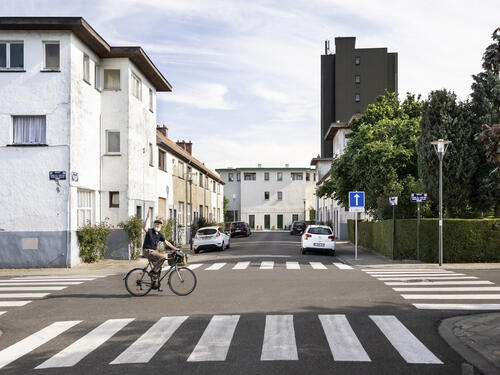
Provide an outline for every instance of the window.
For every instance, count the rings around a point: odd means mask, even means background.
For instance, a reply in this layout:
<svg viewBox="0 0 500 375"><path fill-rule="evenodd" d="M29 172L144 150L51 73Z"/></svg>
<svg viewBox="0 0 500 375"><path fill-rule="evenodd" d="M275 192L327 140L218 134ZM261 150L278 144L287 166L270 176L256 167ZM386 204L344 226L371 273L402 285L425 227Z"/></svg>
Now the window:
<svg viewBox="0 0 500 375"><path fill-rule="evenodd" d="M120 90L120 70L118 69L104 69L104 89L109 90Z"/></svg>
<svg viewBox="0 0 500 375"><path fill-rule="evenodd" d="M141 220L142 218L142 206L136 206L136 217L140 218Z"/></svg>
<svg viewBox="0 0 500 375"><path fill-rule="evenodd" d="M247 181L255 181L256 179L256 173L244 173L244 180Z"/></svg>
<svg viewBox="0 0 500 375"><path fill-rule="evenodd" d="M184 225L184 202L179 202L178 219L178 224L180 225Z"/></svg>
<svg viewBox="0 0 500 375"><path fill-rule="evenodd" d="M303 173L296 173L292 172L291 175L291 179L294 180L303 180Z"/></svg>
<svg viewBox="0 0 500 375"><path fill-rule="evenodd" d="M306 181L310 181L310 173L306 173Z"/></svg>
<svg viewBox="0 0 500 375"><path fill-rule="evenodd" d="M24 67L24 46L23 42L0 42L0 69L9 70L22 70Z"/></svg>
<svg viewBox="0 0 500 375"><path fill-rule="evenodd" d="M213 181L213 192L216 193L217 191L217 185L216 181Z"/></svg>
<svg viewBox="0 0 500 375"><path fill-rule="evenodd" d="M292 222L294 222L298 221L299 215L297 214L293 214L292 217Z"/></svg>
<svg viewBox="0 0 500 375"><path fill-rule="evenodd" d="M111 191L109 193L109 207L111 208L115 207L119 207L119 192L113 191L115 192Z"/></svg>
<svg viewBox="0 0 500 375"><path fill-rule="evenodd" d="M46 116L13 116L13 144L46 144Z"/></svg>
<svg viewBox="0 0 500 375"><path fill-rule="evenodd" d="M355 100L356 102L360 102L360 95L361 94L357 93L355 95Z"/></svg>
<svg viewBox="0 0 500 375"><path fill-rule="evenodd" d="M88 83L90 83L90 60L88 55L84 54L83 57L83 80Z"/></svg>
<svg viewBox="0 0 500 375"><path fill-rule="evenodd" d="M238 182L241 181L241 173L239 172L236 174L236 178Z"/></svg>
<svg viewBox="0 0 500 375"><path fill-rule="evenodd" d="M355 65L360 65L360 58L361 57L357 56L355 58Z"/></svg>
<svg viewBox="0 0 500 375"><path fill-rule="evenodd" d="M232 173L228 173L228 178L229 182L233 182L234 180L234 174ZM201 182L200 185L201 186L202 186ZM201 179L201 176L200 177Z"/></svg>
<svg viewBox="0 0 500 375"><path fill-rule="evenodd" d="M220 212L220 208L217 208L217 216L216 221L220 222L221 221Z"/></svg>
<svg viewBox="0 0 500 375"><path fill-rule="evenodd" d="M166 171L166 153L162 150L159 149L158 156L158 168L161 170Z"/></svg>
<svg viewBox="0 0 500 375"><path fill-rule="evenodd" d="M153 147L152 143L149 143L149 164L150 166L154 166L153 148Z"/></svg>
<svg viewBox="0 0 500 375"><path fill-rule="evenodd" d="M77 226L82 227L88 224L93 224L93 192L88 190L77 189Z"/></svg>
<svg viewBox="0 0 500 375"><path fill-rule="evenodd" d="M283 179L283 173L281 172L277 172L277 181L282 181Z"/></svg>
<svg viewBox="0 0 500 375"><path fill-rule="evenodd" d="M358 84L360 83L360 75L355 75L355 83Z"/></svg>
<svg viewBox="0 0 500 375"><path fill-rule="evenodd" d="M264 179L265 181L269 181L270 177L270 176L269 172L265 172L264 175Z"/></svg>
<svg viewBox="0 0 500 375"><path fill-rule="evenodd" d="M150 87L149 92L149 109L152 113L153 111L153 100L154 98L153 91Z"/></svg>
<svg viewBox="0 0 500 375"><path fill-rule="evenodd" d="M283 196L282 192L277 192L277 198L278 200L282 200Z"/></svg>
<svg viewBox="0 0 500 375"><path fill-rule="evenodd" d="M264 198L265 200L269 200L270 196L270 193L266 191L265 193L264 191Z"/></svg>
<svg viewBox="0 0 500 375"><path fill-rule="evenodd" d="M308 231L308 233L312 234L325 235L331 235L332 233L331 229L330 228L320 227L311 227Z"/></svg>
<svg viewBox="0 0 500 375"><path fill-rule="evenodd" d="M106 144L107 146L106 153L111 154L115 154L120 153L120 132L118 131L106 131Z"/></svg>
<svg viewBox="0 0 500 375"><path fill-rule="evenodd" d="M202 187L203 187L203 176L200 172L199 177L199 186Z"/></svg>
<svg viewBox="0 0 500 375"><path fill-rule="evenodd" d="M95 89L100 90L101 88L101 84L100 69L98 65L96 63L94 66L94 85Z"/></svg>
<svg viewBox="0 0 500 375"><path fill-rule="evenodd" d="M44 52L45 54L44 69L49 70L59 70L60 66L60 49L59 42L44 42Z"/></svg>
<svg viewBox="0 0 500 375"><path fill-rule="evenodd" d="M178 177L183 178L184 178L184 163L179 161L178 166Z"/></svg>
<svg viewBox="0 0 500 375"><path fill-rule="evenodd" d="M137 99L142 100L142 85L141 81L136 75L132 73L132 93Z"/></svg>
<svg viewBox="0 0 500 375"><path fill-rule="evenodd" d="M210 187L209 188L209 183L208 176L205 176L205 187L208 191Z"/></svg>

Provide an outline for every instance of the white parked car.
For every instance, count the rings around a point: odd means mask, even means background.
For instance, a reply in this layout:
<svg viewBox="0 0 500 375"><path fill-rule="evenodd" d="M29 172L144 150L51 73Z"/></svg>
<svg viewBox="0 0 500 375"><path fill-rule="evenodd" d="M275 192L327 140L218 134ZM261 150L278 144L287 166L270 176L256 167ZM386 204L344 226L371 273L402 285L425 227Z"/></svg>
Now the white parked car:
<svg viewBox="0 0 500 375"><path fill-rule="evenodd" d="M227 248L230 248L230 236L225 233L223 229L217 226L210 227L204 227L199 229L194 237L193 242L193 248L196 255L202 250L212 250L216 249L222 251Z"/></svg>
<svg viewBox="0 0 500 375"><path fill-rule="evenodd" d="M333 255L335 254L335 237L332 230L329 226L319 225L309 225L304 232L301 239L301 250L303 255L307 250L322 251L326 251Z"/></svg>

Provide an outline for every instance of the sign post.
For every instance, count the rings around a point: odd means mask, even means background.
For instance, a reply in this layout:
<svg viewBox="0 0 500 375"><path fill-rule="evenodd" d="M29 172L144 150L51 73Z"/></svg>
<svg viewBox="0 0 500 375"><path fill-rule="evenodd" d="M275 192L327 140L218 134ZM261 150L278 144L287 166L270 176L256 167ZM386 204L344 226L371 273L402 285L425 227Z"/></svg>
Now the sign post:
<svg viewBox="0 0 500 375"><path fill-rule="evenodd" d="M355 192L349 192L349 212L355 212L355 260L357 260L357 253L358 233L357 226L358 212L364 212L365 200L365 192L353 191Z"/></svg>
<svg viewBox="0 0 500 375"><path fill-rule="evenodd" d="M395 207L397 206L398 202L398 197L389 197L389 203L392 207L392 258L395 259L395 236L396 232L395 217Z"/></svg>
<svg viewBox="0 0 500 375"><path fill-rule="evenodd" d="M427 193L412 193L411 196L411 202L416 203L417 203L417 230L416 247L417 245L416 254L416 259L419 260L419 240L420 234L419 236L420 230L420 203L423 202L425 203L427 200Z"/></svg>

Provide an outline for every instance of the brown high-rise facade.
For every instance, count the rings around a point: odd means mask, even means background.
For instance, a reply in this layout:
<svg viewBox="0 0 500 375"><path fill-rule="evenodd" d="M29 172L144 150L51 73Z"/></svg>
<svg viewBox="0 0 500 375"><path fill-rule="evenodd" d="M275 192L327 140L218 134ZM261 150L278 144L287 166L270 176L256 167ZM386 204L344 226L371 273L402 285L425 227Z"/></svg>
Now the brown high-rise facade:
<svg viewBox="0 0 500 375"><path fill-rule="evenodd" d="M333 157L332 140L326 140L325 136L332 123L341 122L347 122L354 115L363 113L368 104L375 102L377 96L382 95L386 89L391 92L397 92L398 78L397 53L388 53L386 48L355 48L355 37L337 37L335 41L335 54L330 54L328 40L325 44L325 55L321 55L321 157L328 158Z"/></svg>

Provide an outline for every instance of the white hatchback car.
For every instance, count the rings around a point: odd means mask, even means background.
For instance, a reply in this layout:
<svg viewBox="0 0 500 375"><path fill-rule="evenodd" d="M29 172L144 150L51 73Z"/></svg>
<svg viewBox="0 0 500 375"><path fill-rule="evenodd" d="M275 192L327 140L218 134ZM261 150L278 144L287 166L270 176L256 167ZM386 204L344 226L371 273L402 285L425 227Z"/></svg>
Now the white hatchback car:
<svg viewBox="0 0 500 375"><path fill-rule="evenodd" d="M308 250L315 250L328 251L331 255L335 255L335 237L333 234L332 230L329 226L319 225L309 225L304 232L301 239L301 250L303 255Z"/></svg>
<svg viewBox="0 0 500 375"><path fill-rule="evenodd" d="M215 249L223 251L225 249L230 247L230 237L225 233L223 229L217 226L210 227L204 227L199 229L194 237L193 244L193 248L196 255L202 250L211 250Z"/></svg>

